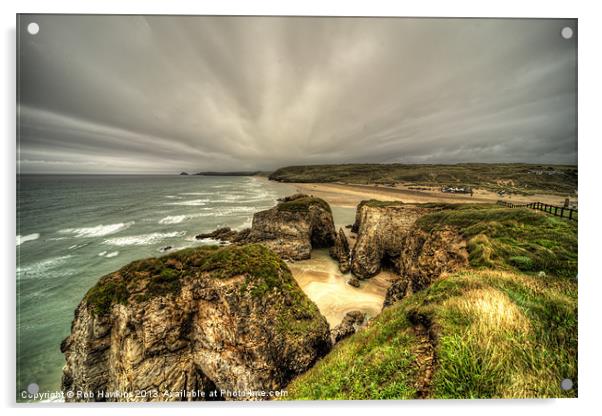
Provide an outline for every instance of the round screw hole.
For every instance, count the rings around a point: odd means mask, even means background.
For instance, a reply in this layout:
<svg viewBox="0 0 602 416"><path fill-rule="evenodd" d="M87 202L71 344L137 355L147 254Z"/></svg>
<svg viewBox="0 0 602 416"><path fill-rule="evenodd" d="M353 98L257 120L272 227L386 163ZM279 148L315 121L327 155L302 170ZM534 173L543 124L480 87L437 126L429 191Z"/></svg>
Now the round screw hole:
<svg viewBox="0 0 602 416"><path fill-rule="evenodd" d="M571 379L563 379L561 383L561 389L567 391L572 389L573 385L573 383Z"/></svg>
<svg viewBox="0 0 602 416"><path fill-rule="evenodd" d="M30 394L34 395L38 393L39 391L39 385L35 383L32 383L27 386L27 392Z"/></svg>
<svg viewBox="0 0 602 416"><path fill-rule="evenodd" d="M38 24L34 22L30 22L27 27L27 31L32 35L36 35L39 31L40 29Z"/></svg>
<svg viewBox="0 0 602 416"><path fill-rule="evenodd" d="M571 39L573 36L573 30L572 28L567 26L567 27L562 28L561 32L561 36L565 39Z"/></svg>

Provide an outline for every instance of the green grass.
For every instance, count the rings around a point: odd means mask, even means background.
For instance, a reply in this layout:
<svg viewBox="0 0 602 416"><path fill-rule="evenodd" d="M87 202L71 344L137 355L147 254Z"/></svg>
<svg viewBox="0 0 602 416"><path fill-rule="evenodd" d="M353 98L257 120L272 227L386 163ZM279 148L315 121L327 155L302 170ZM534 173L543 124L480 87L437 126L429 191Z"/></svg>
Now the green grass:
<svg viewBox="0 0 602 416"><path fill-rule="evenodd" d="M364 329L339 344L311 370L295 379L288 387L288 399L408 399L417 397L416 385L419 375L415 361L418 345L409 316L426 316L437 333L435 369L427 398L515 398L538 397L575 397L578 390L564 391L559 388L563 378L577 379L577 282L562 278L541 279L520 273L485 270L471 270L455 273L437 281L429 288L417 293L386 309Z"/></svg>
<svg viewBox="0 0 602 416"><path fill-rule="evenodd" d="M276 208L280 211L301 212L307 212L311 206L317 205L328 212L331 212L331 208L327 202L320 198L308 196L305 196L288 201L279 203Z"/></svg>
<svg viewBox="0 0 602 416"><path fill-rule="evenodd" d="M113 304L128 304L128 302L144 302L158 296L177 295L181 289L181 283L183 278L199 278L226 279L238 276L244 276L244 280L240 286L239 295L260 299L272 293L278 293L280 298L286 298L288 305L286 311L279 316L279 322L274 323L282 330L297 333L315 325L320 317L317 307L303 293L297 284L286 264L272 251L260 244L221 247L209 246L186 249L158 258L150 258L133 262L117 271L101 278L96 285L89 290L84 298L95 315L103 315L109 313Z"/></svg>
<svg viewBox="0 0 602 416"><path fill-rule="evenodd" d="M437 278L432 285L383 310L368 326L335 346L334 350L308 372L295 379L288 387L288 399L398 399L417 398L424 377L415 362L422 358L412 322L428 322L436 357L426 395L431 398L492 398L577 397L577 383L571 391L562 391L559 384L565 377L577 382L577 228L575 223L528 209L513 209L488 206L433 204L435 211L420 218L416 224L426 232L452 226L467 238L470 264L469 268Z"/></svg>
<svg viewBox="0 0 602 416"><path fill-rule="evenodd" d="M412 398L416 392L413 383L416 371L412 364L416 357L411 351L415 342L415 338L406 315L395 313L394 309L386 309L368 328L337 344L333 350L314 367L287 386L288 393L287 400L318 400L335 399L348 400L371 399L399 399Z"/></svg>
<svg viewBox="0 0 602 416"><path fill-rule="evenodd" d="M378 184L383 185L403 182L423 186L464 185L486 189L493 191L503 190L523 194L531 194L537 192L544 192L562 195L573 195L577 188L577 166L559 165L499 164L467 164L443 165L370 164L311 165L305 166L291 166L278 169L269 176L270 179L285 182L313 182L317 183L338 182L357 184ZM533 172L543 172L538 174Z"/></svg>
<svg viewBox="0 0 602 416"><path fill-rule="evenodd" d="M432 317L434 323L439 326L440 337L437 345L438 367L433 380L432 395L439 398L541 397L576 397L576 390L565 392L560 389L560 381L565 378L577 379L577 282L561 278L540 279L519 273L484 271L466 271L449 277L450 284L458 286L455 292L438 292L437 284L407 303L416 310ZM436 302L424 302L429 296L438 298Z"/></svg>
<svg viewBox="0 0 602 416"><path fill-rule="evenodd" d="M577 272L577 263L578 247L576 223L527 208L504 208L486 205L451 205L443 209L426 215L417 220L417 225L426 231L431 231L446 226L453 226L468 240L469 261L472 266L508 270L519 270L527 272L543 272L554 275L569 277L574 277Z"/></svg>

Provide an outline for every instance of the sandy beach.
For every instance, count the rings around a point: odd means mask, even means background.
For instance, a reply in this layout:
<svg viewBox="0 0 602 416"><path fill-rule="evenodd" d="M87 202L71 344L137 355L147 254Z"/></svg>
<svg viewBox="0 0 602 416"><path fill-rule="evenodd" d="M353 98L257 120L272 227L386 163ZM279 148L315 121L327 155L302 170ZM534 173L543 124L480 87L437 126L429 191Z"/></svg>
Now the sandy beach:
<svg viewBox="0 0 602 416"><path fill-rule="evenodd" d="M439 188L419 189L410 189L415 186L410 184L391 187L372 185L329 183L297 183L292 184L298 192L309 194L325 199L328 203L334 206L354 208L363 200L372 199L387 201L400 200L407 203L425 203L434 202L457 203L494 203L500 200L516 203L542 202L548 204L562 206L564 202L564 197L557 195L545 194L500 196L493 192L485 190L475 189L473 196L465 194L442 193ZM578 198L572 197L570 203L576 203Z"/></svg>
<svg viewBox="0 0 602 416"><path fill-rule="evenodd" d="M364 312L370 317L374 317L380 313L386 293L391 281L396 275L389 271L383 271L369 279L361 281L359 289L346 283L351 277L351 273L343 274L339 271L337 263L329 256L328 250L312 250L312 259L294 262L288 264L297 282L302 289L316 304L327 320L332 329L341 322L347 312L358 310Z"/></svg>

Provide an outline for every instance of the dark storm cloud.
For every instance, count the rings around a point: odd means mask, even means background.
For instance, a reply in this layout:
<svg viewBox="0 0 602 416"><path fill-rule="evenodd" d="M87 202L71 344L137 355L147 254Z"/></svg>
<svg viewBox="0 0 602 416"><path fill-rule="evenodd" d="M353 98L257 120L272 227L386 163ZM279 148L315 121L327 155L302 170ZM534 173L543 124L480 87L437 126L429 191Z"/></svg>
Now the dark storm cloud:
<svg viewBox="0 0 602 416"><path fill-rule="evenodd" d="M564 26L577 27L573 20L498 20L286 18L154 17L108 16L47 16L21 16L19 53L20 69L20 167L23 172L87 172L98 173L268 169L291 164L366 162L450 163L463 162L509 162L576 163L576 39L564 40L559 33ZM40 23L40 32L34 36L27 34L26 27L31 20Z"/></svg>

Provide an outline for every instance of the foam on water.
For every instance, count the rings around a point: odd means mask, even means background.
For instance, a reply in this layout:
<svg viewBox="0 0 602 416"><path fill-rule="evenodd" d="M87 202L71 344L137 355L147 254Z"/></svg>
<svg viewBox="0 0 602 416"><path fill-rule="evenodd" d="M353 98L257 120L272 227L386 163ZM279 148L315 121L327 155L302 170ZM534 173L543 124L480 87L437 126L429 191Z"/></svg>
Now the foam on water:
<svg viewBox="0 0 602 416"><path fill-rule="evenodd" d="M158 221L159 224L177 224L182 222L188 217L185 215L178 215L176 216L169 216L165 217Z"/></svg>
<svg viewBox="0 0 602 416"><path fill-rule="evenodd" d="M189 200L185 201L177 202L166 203L166 205L187 206L202 206L207 205L205 204L211 200L208 199L198 199L194 200Z"/></svg>
<svg viewBox="0 0 602 416"><path fill-rule="evenodd" d="M40 233L32 233L34 234L29 234L24 236L18 235L16 237L16 246L19 246L24 243L28 241L32 241L36 240L40 237Z"/></svg>
<svg viewBox="0 0 602 416"><path fill-rule="evenodd" d="M111 238L106 240L102 243L107 245L122 246L139 246L150 245L155 244L165 239L180 237L184 236L186 232L174 232L162 233L157 232L153 233L141 235Z"/></svg>
<svg viewBox="0 0 602 416"><path fill-rule="evenodd" d="M72 256L70 255L63 256L55 257L17 267L16 271L18 279L30 279L54 277L58 275L69 275L74 274L74 271L70 269L64 269L62 266L59 270L55 270L60 266L65 265Z"/></svg>
<svg viewBox="0 0 602 416"><path fill-rule="evenodd" d="M114 234L127 229L132 226L135 222L131 220L130 222L105 225L101 224L96 226L90 227L75 228L63 229L58 232L64 234L71 234L78 238L103 237L109 235Z"/></svg>
<svg viewBox="0 0 602 416"><path fill-rule="evenodd" d="M203 196L212 195L215 193L209 192L183 192L185 193L181 193L178 195L193 196ZM177 197L180 199L181 199L181 197Z"/></svg>

